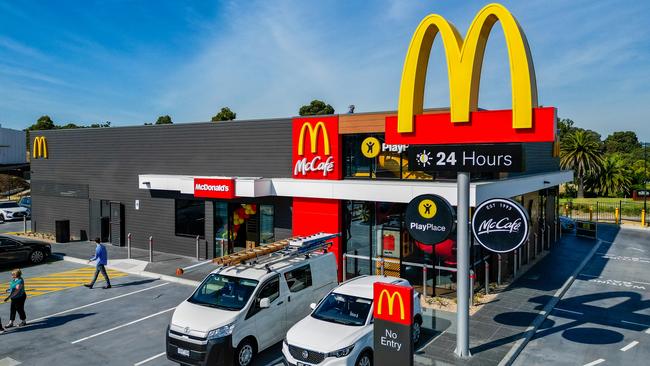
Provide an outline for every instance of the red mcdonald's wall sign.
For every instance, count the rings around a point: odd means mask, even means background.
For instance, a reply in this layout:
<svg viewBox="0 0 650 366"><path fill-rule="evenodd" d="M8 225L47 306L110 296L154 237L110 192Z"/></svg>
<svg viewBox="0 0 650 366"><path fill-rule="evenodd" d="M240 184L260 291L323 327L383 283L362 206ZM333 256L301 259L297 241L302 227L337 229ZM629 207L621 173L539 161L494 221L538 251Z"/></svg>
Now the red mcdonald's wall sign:
<svg viewBox="0 0 650 366"><path fill-rule="evenodd" d="M293 139L293 177L300 179L322 179L337 180L342 179L341 154L338 127L338 116L329 116L326 117L294 118L292 129Z"/></svg>
<svg viewBox="0 0 650 366"><path fill-rule="evenodd" d="M235 179L231 178L194 178L194 196L198 198L207 198L230 199L235 198Z"/></svg>

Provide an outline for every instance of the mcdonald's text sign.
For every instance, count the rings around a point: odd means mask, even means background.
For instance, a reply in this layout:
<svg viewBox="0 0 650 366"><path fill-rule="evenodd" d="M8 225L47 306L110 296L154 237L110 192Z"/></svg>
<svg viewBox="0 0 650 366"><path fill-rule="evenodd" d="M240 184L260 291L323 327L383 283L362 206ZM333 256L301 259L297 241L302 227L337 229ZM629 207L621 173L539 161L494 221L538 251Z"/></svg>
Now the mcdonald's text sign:
<svg viewBox="0 0 650 366"><path fill-rule="evenodd" d="M293 177L301 179L324 179L337 180L342 178L342 170L340 164L341 155L338 128L338 116L329 116L326 117L295 118L292 123L293 149Z"/></svg>
<svg viewBox="0 0 650 366"><path fill-rule="evenodd" d="M36 136L33 141L32 148L32 158L35 159L39 158L43 158L47 159L48 157L48 150L47 141L45 137L41 136Z"/></svg>
<svg viewBox="0 0 650 366"><path fill-rule="evenodd" d="M538 142L554 142L556 134L556 109L551 107L538 108L536 80L531 54L526 38L518 22L506 8L498 4L489 4L479 11L463 39L453 25L439 15L433 14L424 18L415 31L408 49L404 64L399 95L397 117L386 117L386 142L392 144L452 144L475 143ZM512 94L512 110L482 111L478 108L479 86L484 55L489 35L497 21L501 24L507 47ZM423 114L423 102L427 68L432 45L438 33L444 46L449 80L450 113Z"/></svg>
<svg viewBox="0 0 650 366"><path fill-rule="evenodd" d="M413 322L413 288L405 286L376 282L373 289L374 309L374 315L375 319L381 319L392 323L396 323L410 326Z"/></svg>

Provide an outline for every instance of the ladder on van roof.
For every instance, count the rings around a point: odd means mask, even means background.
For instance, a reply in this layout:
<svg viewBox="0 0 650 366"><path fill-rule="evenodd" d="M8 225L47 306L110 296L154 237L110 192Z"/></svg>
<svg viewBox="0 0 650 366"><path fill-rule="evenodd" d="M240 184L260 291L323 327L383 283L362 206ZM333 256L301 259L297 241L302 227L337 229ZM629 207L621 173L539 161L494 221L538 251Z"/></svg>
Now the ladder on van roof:
<svg viewBox="0 0 650 366"><path fill-rule="evenodd" d="M249 262L256 265L264 265L267 267L275 263L291 258L312 253L319 250L327 250L332 240L341 234L334 234L321 232L316 234L308 236L297 236L275 242L270 244L248 249L235 253L214 259L213 263L225 266L229 266Z"/></svg>

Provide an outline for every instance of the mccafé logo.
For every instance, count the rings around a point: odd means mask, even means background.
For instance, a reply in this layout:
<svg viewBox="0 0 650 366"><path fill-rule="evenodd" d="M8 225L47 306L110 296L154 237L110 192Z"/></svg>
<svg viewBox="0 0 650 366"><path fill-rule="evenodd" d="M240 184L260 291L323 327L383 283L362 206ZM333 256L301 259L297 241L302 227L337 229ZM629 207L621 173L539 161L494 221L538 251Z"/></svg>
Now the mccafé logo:
<svg viewBox="0 0 650 366"><path fill-rule="evenodd" d="M411 287L378 282L373 285L374 301L375 299L374 317L381 320L408 325L412 324L413 319L412 308L413 290Z"/></svg>
<svg viewBox="0 0 650 366"><path fill-rule="evenodd" d="M439 15L430 15L423 19L417 28L410 43L404 64L400 88L397 117L386 117L386 140L393 143L434 144L499 142L554 142L556 130L556 116L555 107L538 108L536 80L528 43L517 21L506 8L498 4L490 4L479 11L470 26L464 39L452 24ZM478 99L482 65L488 38L494 25L498 20L501 24L506 42L511 76L512 98L512 110L500 111L478 111ZM423 114L423 100L427 68L432 45L438 33L443 43L447 62L450 96L450 113Z"/></svg>
<svg viewBox="0 0 650 366"><path fill-rule="evenodd" d="M340 179L340 173L336 170L339 158L338 145L338 121L337 117L329 117L316 120L294 120L294 163L293 176L299 178L326 179Z"/></svg>
<svg viewBox="0 0 650 366"><path fill-rule="evenodd" d="M34 138L32 150L32 158L36 159L39 158L43 158L47 159L48 157L47 144L46 138L42 136L38 136Z"/></svg>

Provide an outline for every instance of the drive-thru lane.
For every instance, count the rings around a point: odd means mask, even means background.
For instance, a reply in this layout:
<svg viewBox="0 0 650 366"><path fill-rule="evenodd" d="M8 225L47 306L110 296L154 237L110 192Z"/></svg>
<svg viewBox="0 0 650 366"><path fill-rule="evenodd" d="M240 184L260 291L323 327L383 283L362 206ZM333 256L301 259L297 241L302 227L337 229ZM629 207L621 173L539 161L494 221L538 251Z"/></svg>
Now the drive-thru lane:
<svg viewBox="0 0 650 366"><path fill-rule="evenodd" d="M650 356L650 233L641 230L623 229L608 237L604 237L597 251L580 273L573 284L517 359L514 365L548 364L561 365L601 365L645 364Z"/></svg>
<svg viewBox="0 0 650 366"><path fill-rule="evenodd" d="M91 364L116 365L173 365L165 357L165 332L174 308L192 293L194 287L129 275L111 280L114 288L107 290L96 288L90 290L83 287L75 287L28 298L26 305L29 326L22 328L15 328L0 336L0 364L14 360L26 365L87 365ZM29 277L53 276L57 273L68 273L85 266L60 261L25 268L26 287L29 287ZM281 345L276 345L259 356L256 365L277 364L281 355ZM9 304L0 304L0 315L6 324ZM0 280L9 278L9 268L3 268L0 274Z"/></svg>

